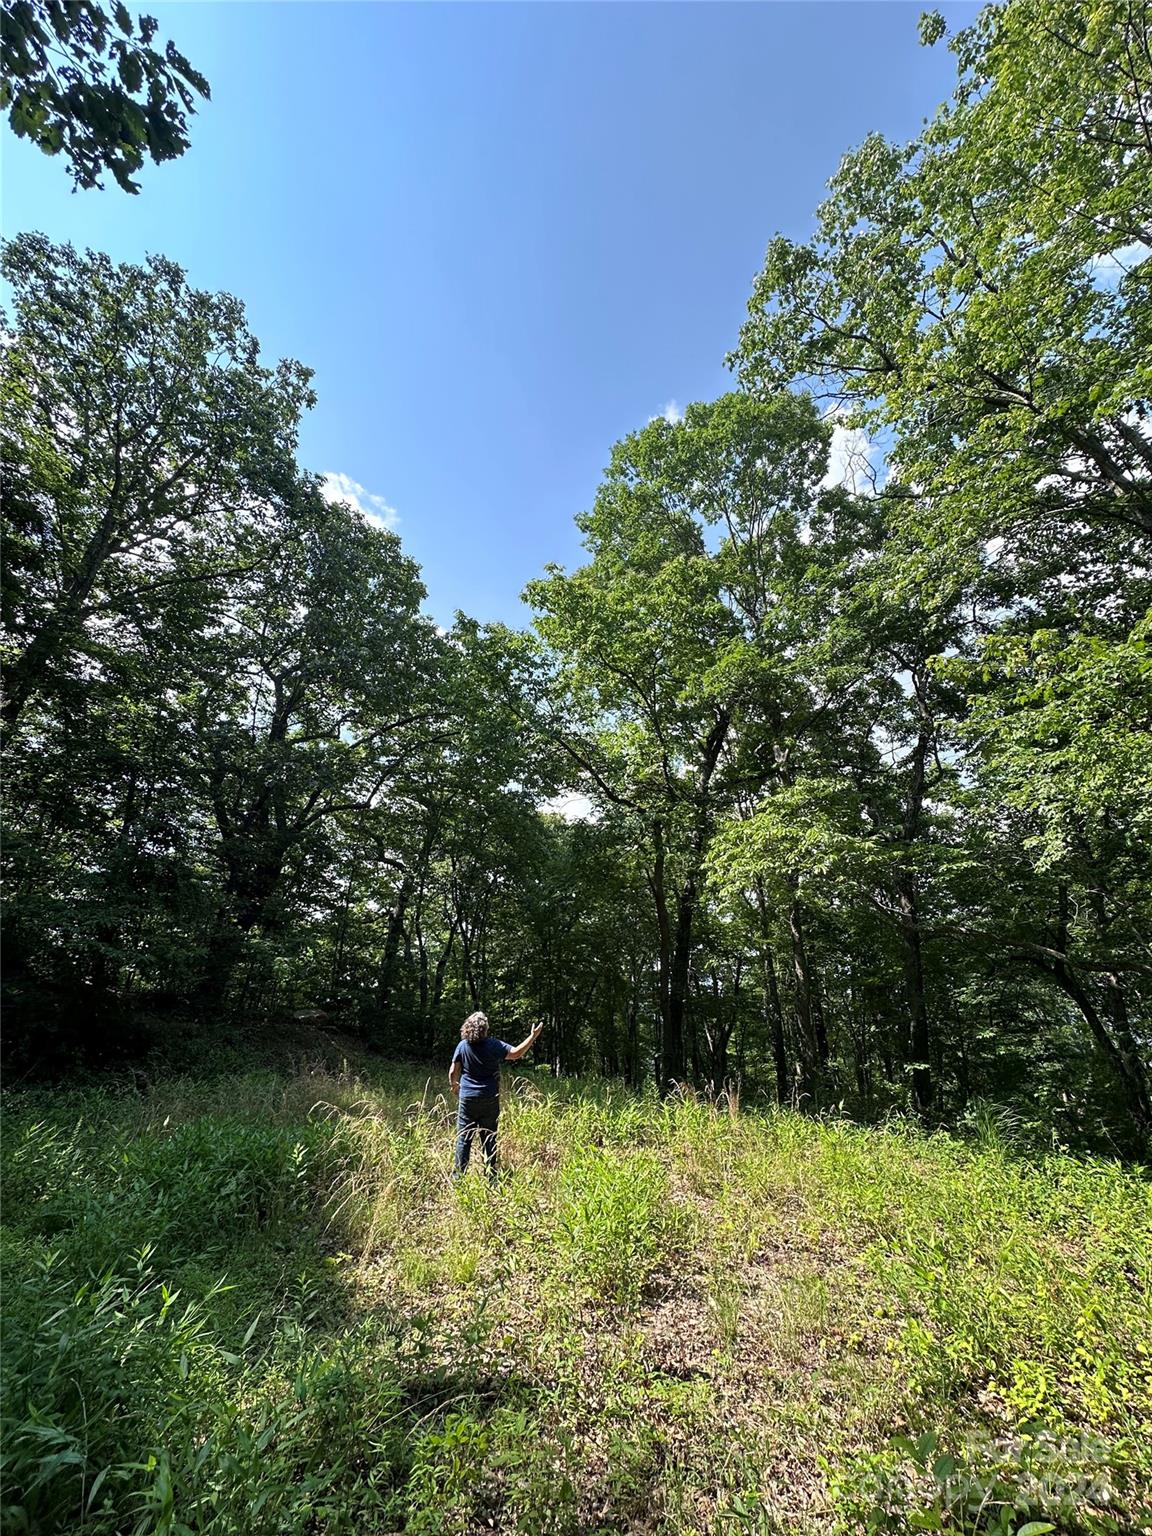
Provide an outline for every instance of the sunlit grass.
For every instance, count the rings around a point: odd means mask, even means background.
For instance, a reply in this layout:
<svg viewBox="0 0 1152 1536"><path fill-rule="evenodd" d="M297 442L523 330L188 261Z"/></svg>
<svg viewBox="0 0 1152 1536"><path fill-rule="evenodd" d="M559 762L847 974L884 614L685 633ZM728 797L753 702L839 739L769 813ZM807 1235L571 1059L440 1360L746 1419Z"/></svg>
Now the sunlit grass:
<svg viewBox="0 0 1152 1536"><path fill-rule="evenodd" d="M1152 1473L1152 1210L1143 1173L1103 1161L1017 1156L997 1133L969 1143L899 1125L873 1130L685 1098L667 1101L520 1078L505 1100L501 1180L451 1182L452 1107L427 1078L307 1069L207 1081L169 1080L142 1096L108 1091L9 1095L4 1131L5 1531L152 1532L690 1532L938 1529L1013 1532L1036 1520L1070 1532L1139 1530Z"/></svg>

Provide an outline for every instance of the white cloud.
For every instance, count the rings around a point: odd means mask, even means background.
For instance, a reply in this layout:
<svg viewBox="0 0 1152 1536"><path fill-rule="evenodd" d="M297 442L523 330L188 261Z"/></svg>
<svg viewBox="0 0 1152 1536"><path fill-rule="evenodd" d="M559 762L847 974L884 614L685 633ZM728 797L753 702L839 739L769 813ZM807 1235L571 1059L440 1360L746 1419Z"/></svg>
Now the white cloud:
<svg viewBox="0 0 1152 1536"><path fill-rule="evenodd" d="M583 793L569 792L541 801L538 809L545 814L556 815L569 822L598 820L598 814L591 800Z"/></svg>
<svg viewBox="0 0 1152 1536"><path fill-rule="evenodd" d="M675 399L671 399L663 406L657 414L650 417L650 422L661 418L673 426L683 421L685 415Z"/></svg>
<svg viewBox="0 0 1152 1536"><path fill-rule="evenodd" d="M1087 271L1090 278L1098 288L1108 291L1116 288L1124 276L1149 257L1152 251L1148 245L1140 241L1135 241L1110 253L1099 255L1087 264Z"/></svg>
<svg viewBox="0 0 1152 1536"><path fill-rule="evenodd" d="M838 423L834 425L829 457L829 468L822 482L825 487L843 486L855 494L863 494L875 487L881 456L877 447L861 428L848 428Z"/></svg>
<svg viewBox="0 0 1152 1536"><path fill-rule="evenodd" d="M322 477L321 493L330 504L343 503L361 514L368 522L385 529L394 529L400 521L397 511L382 497L368 492L366 488L343 473L325 472Z"/></svg>

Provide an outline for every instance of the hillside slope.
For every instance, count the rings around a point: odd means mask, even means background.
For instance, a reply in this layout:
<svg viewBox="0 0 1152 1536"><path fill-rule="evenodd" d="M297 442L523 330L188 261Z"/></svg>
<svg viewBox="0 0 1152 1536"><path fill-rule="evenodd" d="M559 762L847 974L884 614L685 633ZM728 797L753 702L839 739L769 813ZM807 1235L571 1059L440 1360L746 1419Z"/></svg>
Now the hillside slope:
<svg viewBox="0 0 1152 1536"><path fill-rule="evenodd" d="M1013 1153L992 1116L971 1144L897 1125L877 1131L684 1099L664 1104L604 1087L564 1093L522 1077L505 1096L502 1181L449 1183L452 1128L439 1088L398 1070L364 1077L309 1068L204 1081L172 1079L142 1095L98 1090L8 1095L4 1132L5 1532L265 1533L667 1533L880 1531L1111 1532L1152 1530L1151 1200L1143 1173L1112 1163Z"/></svg>

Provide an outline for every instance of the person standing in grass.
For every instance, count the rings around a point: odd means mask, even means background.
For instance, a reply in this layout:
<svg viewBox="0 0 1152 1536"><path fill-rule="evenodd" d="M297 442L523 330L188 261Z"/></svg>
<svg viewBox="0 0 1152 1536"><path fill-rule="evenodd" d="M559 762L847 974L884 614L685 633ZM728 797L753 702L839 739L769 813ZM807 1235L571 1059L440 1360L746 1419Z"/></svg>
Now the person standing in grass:
<svg viewBox="0 0 1152 1536"><path fill-rule="evenodd" d="M494 1177L496 1170L496 1138L500 1107L500 1068L503 1061L516 1062L527 1054L543 1030L543 1024L538 1024L521 1044L514 1046L490 1036L488 1016L477 1010L466 1019L461 1029L461 1039L450 1063L449 1080L453 1092L459 1096L458 1129L455 1159L455 1176L462 1176L468 1165L474 1133L478 1131L489 1177Z"/></svg>

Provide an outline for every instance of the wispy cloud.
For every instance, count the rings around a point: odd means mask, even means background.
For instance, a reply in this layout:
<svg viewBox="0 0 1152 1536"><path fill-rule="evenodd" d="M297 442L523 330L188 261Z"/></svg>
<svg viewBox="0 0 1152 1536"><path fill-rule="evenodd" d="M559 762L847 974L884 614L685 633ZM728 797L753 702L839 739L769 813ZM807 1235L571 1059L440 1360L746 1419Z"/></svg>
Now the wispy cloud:
<svg viewBox="0 0 1152 1536"><path fill-rule="evenodd" d="M675 399L671 399L665 405L660 413L664 420L670 424L675 425L683 420L683 412Z"/></svg>
<svg viewBox="0 0 1152 1536"><path fill-rule="evenodd" d="M369 522L386 529L394 529L400 521L397 511L381 496L371 493L363 486L344 473L334 472L325 472L322 477L321 493L329 503L344 503L359 513Z"/></svg>

